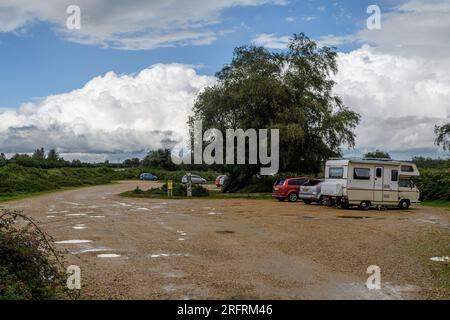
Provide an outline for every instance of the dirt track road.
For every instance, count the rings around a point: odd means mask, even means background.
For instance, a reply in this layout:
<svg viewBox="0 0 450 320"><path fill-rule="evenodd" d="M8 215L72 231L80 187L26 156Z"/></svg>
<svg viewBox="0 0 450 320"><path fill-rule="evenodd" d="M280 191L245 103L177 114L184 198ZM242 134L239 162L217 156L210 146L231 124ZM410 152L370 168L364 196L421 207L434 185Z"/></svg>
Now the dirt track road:
<svg viewBox="0 0 450 320"><path fill-rule="evenodd" d="M146 200L118 197L118 193L132 189L138 185L144 189L149 188L152 182L127 182L112 185L94 187L61 192L24 200L0 204L0 207L19 209L39 220L43 228L58 241L89 240L83 243L59 243L59 247L68 250L67 259L69 263L79 265L82 273L82 297L108 299L237 299L359 299L450 298L450 293L444 289L437 289L444 279L438 279L437 272L444 262L429 261L432 256L448 256L450 252L450 215L448 210L416 207L409 210L370 211L344 210L300 203L284 203L262 200ZM382 290L368 290L365 285L367 277L366 270L369 265L378 265L381 269Z"/></svg>

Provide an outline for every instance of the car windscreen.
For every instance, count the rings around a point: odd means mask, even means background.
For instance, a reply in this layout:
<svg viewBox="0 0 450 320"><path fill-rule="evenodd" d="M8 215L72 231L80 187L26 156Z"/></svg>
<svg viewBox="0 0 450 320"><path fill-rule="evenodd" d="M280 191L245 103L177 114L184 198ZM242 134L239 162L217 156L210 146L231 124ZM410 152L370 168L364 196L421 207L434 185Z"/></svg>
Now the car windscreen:
<svg viewBox="0 0 450 320"><path fill-rule="evenodd" d="M275 185L278 185L276 186L281 185L285 182L285 179L277 179L275 183Z"/></svg>

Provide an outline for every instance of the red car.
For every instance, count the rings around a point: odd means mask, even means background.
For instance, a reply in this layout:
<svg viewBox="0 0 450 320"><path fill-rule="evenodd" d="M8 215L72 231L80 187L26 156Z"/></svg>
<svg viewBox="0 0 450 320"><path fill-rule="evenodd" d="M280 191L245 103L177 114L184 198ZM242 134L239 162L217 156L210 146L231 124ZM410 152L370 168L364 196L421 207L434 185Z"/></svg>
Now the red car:
<svg viewBox="0 0 450 320"><path fill-rule="evenodd" d="M306 177L296 177L293 178L278 179L275 183L273 187L273 191L272 196L280 201L287 199L291 202L297 201L299 197L299 188L310 179Z"/></svg>
<svg viewBox="0 0 450 320"><path fill-rule="evenodd" d="M217 187L221 188L224 184L226 176L227 175L220 175L215 179L215 183L216 187Z"/></svg>

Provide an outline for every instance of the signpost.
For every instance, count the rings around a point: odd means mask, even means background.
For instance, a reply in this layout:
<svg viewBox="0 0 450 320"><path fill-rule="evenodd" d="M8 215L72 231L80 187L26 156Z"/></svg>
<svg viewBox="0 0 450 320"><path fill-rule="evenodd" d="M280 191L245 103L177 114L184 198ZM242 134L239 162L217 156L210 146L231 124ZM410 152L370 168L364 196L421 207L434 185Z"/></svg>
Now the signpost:
<svg viewBox="0 0 450 320"><path fill-rule="evenodd" d="M189 171L187 174L187 185L186 183L187 191L187 195L188 197L192 197L192 185L191 174Z"/></svg>
<svg viewBox="0 0 450 320"><path fill-rule="evenodd" d="M173 182L172 180L168 180L167 185L167 193L168 197L172 197L173 193Z"/></svg>

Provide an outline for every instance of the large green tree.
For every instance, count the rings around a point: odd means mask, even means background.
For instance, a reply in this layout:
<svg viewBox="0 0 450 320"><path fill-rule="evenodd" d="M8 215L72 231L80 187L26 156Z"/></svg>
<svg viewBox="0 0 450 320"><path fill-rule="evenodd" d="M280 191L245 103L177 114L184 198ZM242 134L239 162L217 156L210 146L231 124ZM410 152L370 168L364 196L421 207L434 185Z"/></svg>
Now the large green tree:
<svg viewBox="0 0 450 320"><path fill-rule="evenodd" d="M143 160L142 163L143 167L160 168L170 170L174 170L176 167L174 163L172 162L171 157L171 151L168 149L159 149L155 150L150 150Z"/></svg>
<svg viewBox="0 0 450 320"><path fill-rule="evenodd" d="M245 46L236 48L231 63L225 66L215 75L218 79L216 84L207 88L198 96L194 108L194 114L189 121L192 130L194 120L202 120L203 130L214 128L221 130L224 135L226 129L280 129L280 171L301 172L308 173L319 172L325 159L340 155L340 148L344 143L353 148L355 141L353 130L359 121L359 115L345 107L340 97L333 94L332 90L335 83L331 78L337 71L336 52L331 47L318 47L316 43L302 33L292 37L285 52L272 52L263 47ZM259 172L260 165L236 165L223 168L231 175L228 183L224 191L235 191L243 187L253 175Z"/></svg>
<svg viewBox="0 0 450 320"><path fill-rule="evenodd" d="M442 144L444 150L450 149L450 123L448 123L441 126L435 126L435 131L436 137L435 144L439 146L440 145Z"/></svg>
<svg viewBox="0 0 450 320"><path fill-rule="evenodd" d="M384 151L378 150L377 148L377 150L370 152L367 153L363 156L366 158L387 159L391 159L391 157L389 153Z"/></svg>

